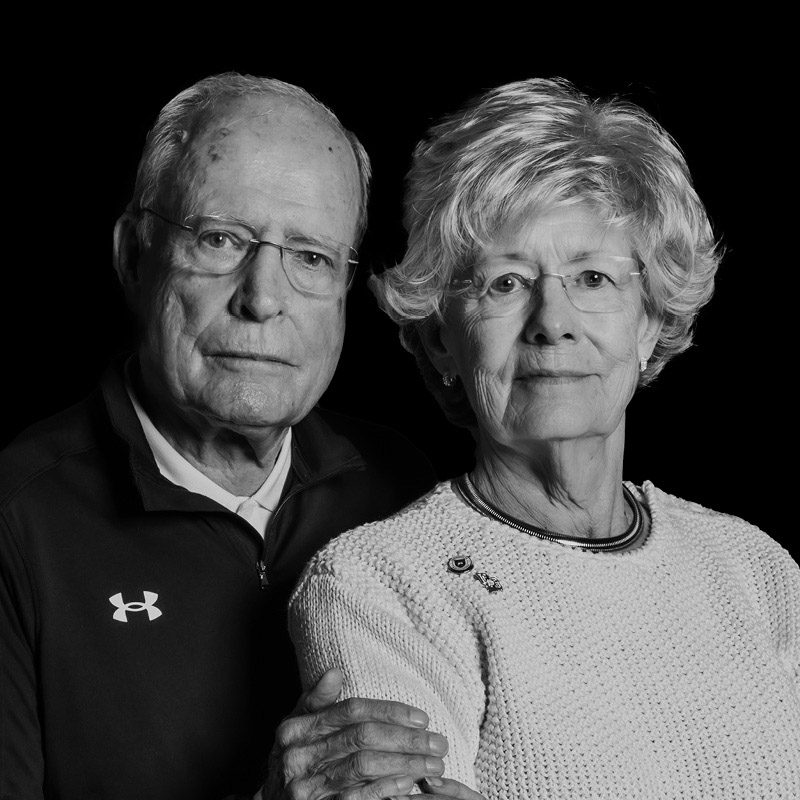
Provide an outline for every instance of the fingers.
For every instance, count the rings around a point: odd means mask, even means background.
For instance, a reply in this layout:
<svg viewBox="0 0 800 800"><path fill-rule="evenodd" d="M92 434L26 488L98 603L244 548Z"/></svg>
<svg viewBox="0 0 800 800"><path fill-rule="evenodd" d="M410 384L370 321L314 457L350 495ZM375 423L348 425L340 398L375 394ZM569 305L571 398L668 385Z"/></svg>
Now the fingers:
<svg viewBox="0 0 800 800"><path fill-rule="evenodd" d="M427 727L429 719L424 711L397 701L369 699L365 698L348 698L318 713L315 719L315 732L320 735L326 735L347 726L363 722L376 722L421 729Z"/></svg>
<svg viewBox="0 0 800 800"><path fill-rule="evenodd" d="M424 729L428 723L428 716L420 710L399 702L366 699L362 698L350 698L313 713L307 713L286 718L279 726L276 732L276 741L281 748L300 746L323 741L326 737L344 730L352 726L367 723L387 724L405 730L412 731ZM313 690L302 697L299 705L317 702L327 692L330 697L330 690L323 687L323 691L315 695ZM331 680L338 680L337 676L333 676ZM332 673L328 672L323 680ZM399 752L410 752L406 749Z"/></svg>
<svg viewBox="0 0 800 800"><path fill-rule="evenodd" d="M346 727L309 746L309 755L315 760L326 761L362 750L380 751L386 753L444 756L448 750L448 743L445 737L435 732L382 723L368 722L360 722Z"/></svg>
<svg viewBox="0 0 800 800"><path fill-rule="evenodd" d="M312 800L335 797L339 800L384 800L388 798L407 795L412 789L414 782L431 775L442 775L444 768L443 760L437 758L405 757L398 756L390 757L383 754L361 752L335 764L328 764L322 772L293 780L286 784L287 796L295 800Z"/></svg>
<svg viewBox="0 0 800 800"><path fill-rule="evenodd" d="M328 774L351 771L354 778L371 779L380 776L406 773L425 774L440 774L435 770L448 749L448 743L445 737L437 733L381 723L366 722L350 725L328 736L313 740L308 744L288 747L283 750L284 771L287 777L299 777L305 774L318 772L322 764ZM419 765L427 758L432 760L423 767Z"/></svg>
<svg viewBox="0 0 800 800"><path fill-rule="evenodd" d="M421 798L431 798L435 797L439 800L486 800L483 795L454 780L438 777L428 777L422 781L421 788L427 793L417 796Z"/></svg>
<svg viewBox="0 0 800 800"><path fill-rule="evenodd" d="M414 781L412 777L405 775L404 776L383 778L363 786L347 789L339 793L338 800L394 800L394 798L405 798L414 787Z"/></svg>
<svg viewBox="0 0 800 800"><path fill-rule="evenodd" d="M287 796L295 800L316 800L337 795L344 800L369 800L403 795L411 789L397 789L398 776L407 776L402 784L443 773L444 765L442 758L449 748L445 736L426 730L428 716L420 710L401 702L352 698L326 706L326 699L339 693L341 674L336 670L326 674L317 685L305 695L302 702L305 708L322 707L316 711L285 719L277 729L272 772L279 777Z"/></svg>

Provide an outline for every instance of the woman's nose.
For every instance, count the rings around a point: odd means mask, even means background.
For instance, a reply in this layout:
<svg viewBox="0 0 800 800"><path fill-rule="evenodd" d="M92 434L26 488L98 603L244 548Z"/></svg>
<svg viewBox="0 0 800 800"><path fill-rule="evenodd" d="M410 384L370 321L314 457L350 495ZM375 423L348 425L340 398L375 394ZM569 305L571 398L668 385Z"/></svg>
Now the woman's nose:
<svg viewBox="0 0 800 800"><path fill-rule="evenodd" d="M565 290L561 275L543 273L538 278L527 311L528 315L525 330L526 340L532 343L555 345L564 340L576 340L579 333L579 313L570 300Z"/></svg>

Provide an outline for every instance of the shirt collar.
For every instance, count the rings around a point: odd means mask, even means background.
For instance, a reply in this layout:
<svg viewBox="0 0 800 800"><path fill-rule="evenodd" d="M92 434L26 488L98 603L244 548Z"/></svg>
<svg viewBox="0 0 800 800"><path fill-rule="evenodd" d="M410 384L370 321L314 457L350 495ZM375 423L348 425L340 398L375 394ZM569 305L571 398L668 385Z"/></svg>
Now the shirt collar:
<svg viewBox="0 0 800 800"><path fill-rule="evenodd" d="M125 388L124 374L127 369L134 370L138 369L138 357L134 354L123 353L114 359L103 376L101 386L105 409L114 432L129 448L128 461L133 481L144 508L149 511L181 511L190 512L219 510L219 504L204 496L200 498L164 478L157 466L151 449L144 435L141 423L134 410L131 399ZM284 494L289 483L293 481L293 491L297 491L310 484L325 480L349 470L364 468L366 464L363 457L350 438L347 426L341 427L338 415L315 408L302 420L292 427L290 466L290 477L284 486Z"/></svg>
<svg viewBox="0 0 800 800"><path fill-rule="evenodd" d="M277 506L291 465L291 451L292 429L288 428L274 466L266 480L252 496L237 496L218 485L186 460L165 438L157 429L139 401L125 369L125 387L161 475L172 483L213 500L231 511L236 513L246 500L252 500L268 512L273 512Z"/></svg>

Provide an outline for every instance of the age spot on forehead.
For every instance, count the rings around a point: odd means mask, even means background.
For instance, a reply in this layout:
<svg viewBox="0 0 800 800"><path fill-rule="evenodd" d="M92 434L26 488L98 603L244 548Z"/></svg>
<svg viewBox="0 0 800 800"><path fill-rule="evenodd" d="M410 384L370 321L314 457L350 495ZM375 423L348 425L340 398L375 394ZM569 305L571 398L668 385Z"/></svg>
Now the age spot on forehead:
<svg viewBox="0 0 800 800"><path fill-rule="evenodd" d="M225 140L233 131L228 127L221 127L210 132L209 134L211 141L206 150L206 155L211 162L219 161L224 153L225 149L223 145Z"/></svg>

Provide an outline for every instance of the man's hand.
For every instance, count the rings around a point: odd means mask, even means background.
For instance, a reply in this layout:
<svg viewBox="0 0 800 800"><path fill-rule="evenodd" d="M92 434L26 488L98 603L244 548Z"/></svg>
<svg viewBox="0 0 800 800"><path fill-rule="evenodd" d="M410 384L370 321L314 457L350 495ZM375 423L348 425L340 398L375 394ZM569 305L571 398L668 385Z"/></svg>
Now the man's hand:
<svg viewBox="0 0 800 800"><path fill-rule="evenodd" d="M263 796L269 800L322 800L327 797L342 800L381 800L409 795L415 781L428 777L437 779L444 771L443 757L449 748L445 737L426 730L429 719L423 711L398 702L357 698L336 702L341 690L342 674L337 668L325 673L315 687L302 695L294 711L277 729L275 746L271 755L270 774ZM425 785L427 797L450 798L454 800L483 800L480 795L454 781L441 780L441 785Z"/></svg>
<svg viewBox="0 0 800 800"><path fill-rule="evenodd" d="M414 800L425 800L426 798L440 800L487 800L483 795L469 788L457 781L451 779L441 778L426 778L420 784L425 794L414 795Z"/></svg>

